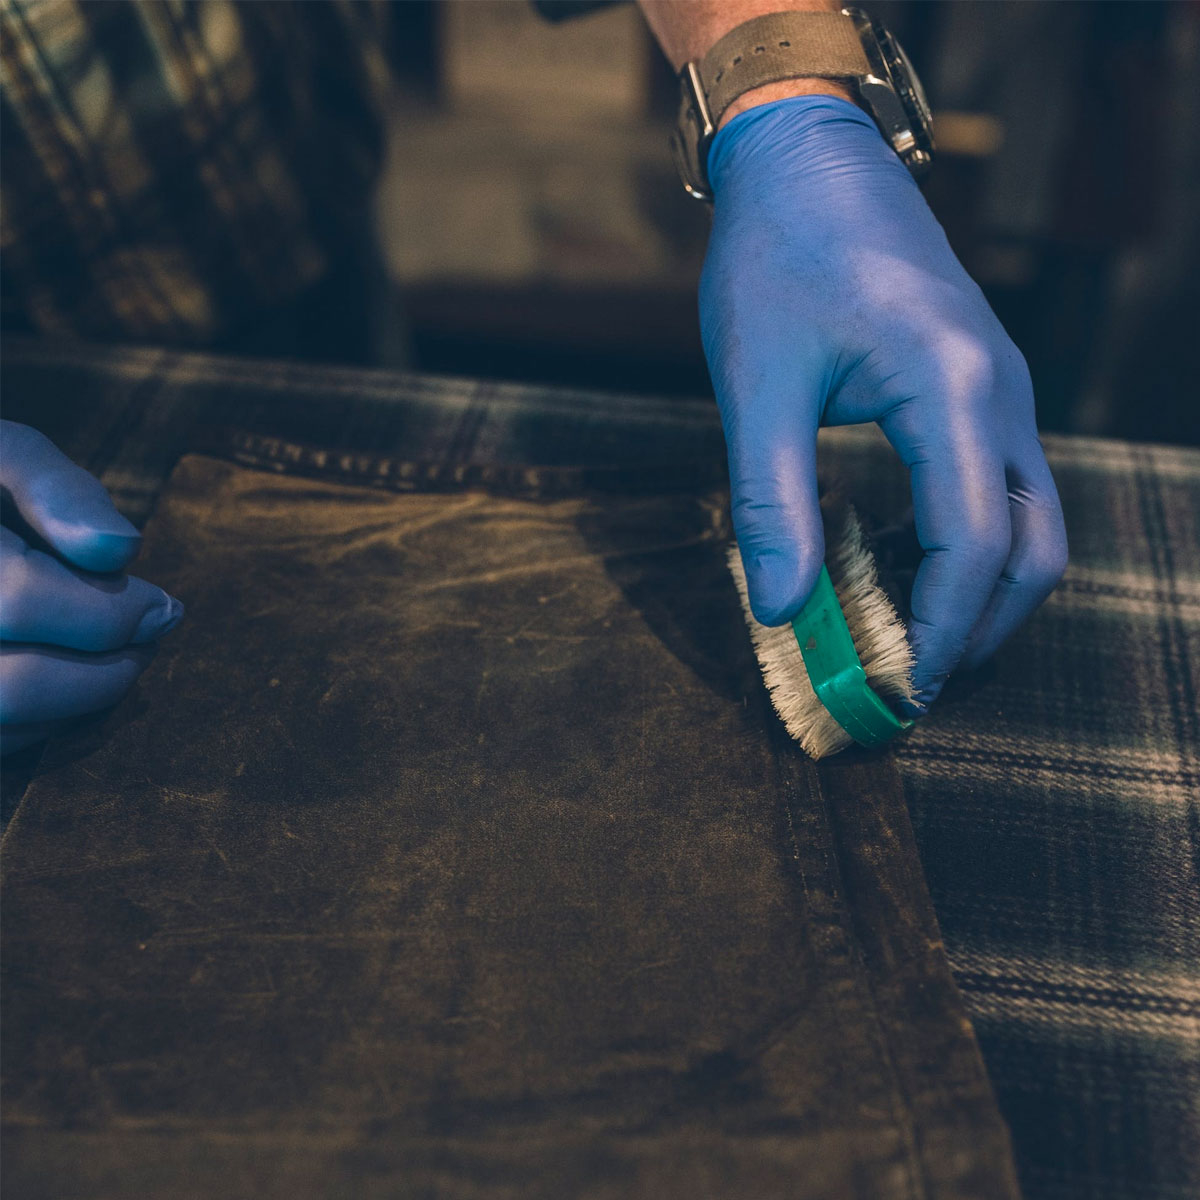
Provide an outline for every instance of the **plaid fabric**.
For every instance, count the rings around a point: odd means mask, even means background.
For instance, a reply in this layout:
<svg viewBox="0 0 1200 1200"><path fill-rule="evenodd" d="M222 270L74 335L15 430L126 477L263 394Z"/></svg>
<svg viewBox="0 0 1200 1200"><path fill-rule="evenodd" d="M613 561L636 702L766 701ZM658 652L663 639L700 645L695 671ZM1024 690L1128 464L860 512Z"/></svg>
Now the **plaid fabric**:
<svg viewBox="0 0 1200 1200"><path fill-rule="evenodd" d="M1074 556L1065 580L1034 621L1004 648L991 671L949 690L933 714L896 747L929 885L954 969L972 1014L1029 1197L1193 1197L1200 1192L1200 721L1196 702L1200 648L1200 454L1189 450L1048 437L1046 449L1063 497ZM536 490L563 470L620 469L635 483L655 469L702 477L724 453L714 410L706 401L676 402L147 352L55 348L12 342L3 357L6 416L32 421L100 475L134 519L144 519L173 462L189 447L211 448L231 425L242 431L227 450L267 465L304 457L306 446L344 446L346 451L307 468L346 477L374 475L381 460L437 464L447 482L457 469L504 468ZM852 428L823 432L823 456L867 513L894 514L908 504L904 473L874 429Z"/></svg>
<svg viewBox="0 0 1200 1200"><path fill-rule="evenodd" d="M4 317L45 332L189 344L209 341L292 299L320 278L360 217L379 161L380 139L372 91L386 79L381 30L387 5L353 0L289 4L224 0L4 0L0 5L0 113L3 215L0 224Z"/></svg>

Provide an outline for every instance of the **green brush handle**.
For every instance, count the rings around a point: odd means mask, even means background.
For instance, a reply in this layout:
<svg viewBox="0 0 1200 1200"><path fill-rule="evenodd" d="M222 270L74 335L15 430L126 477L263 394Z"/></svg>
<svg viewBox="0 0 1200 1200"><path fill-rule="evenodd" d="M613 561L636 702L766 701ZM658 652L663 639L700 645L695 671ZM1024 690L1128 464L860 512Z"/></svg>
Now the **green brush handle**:
<svg viewBox="0 0 1200 1200"><path fill-rule="evenodd" d="M869 685L827 568L823 566L812 594L792 625L812 687L825 708L855 742L867 746L883 743L910 726L913 722L899 719Z"/></svg>

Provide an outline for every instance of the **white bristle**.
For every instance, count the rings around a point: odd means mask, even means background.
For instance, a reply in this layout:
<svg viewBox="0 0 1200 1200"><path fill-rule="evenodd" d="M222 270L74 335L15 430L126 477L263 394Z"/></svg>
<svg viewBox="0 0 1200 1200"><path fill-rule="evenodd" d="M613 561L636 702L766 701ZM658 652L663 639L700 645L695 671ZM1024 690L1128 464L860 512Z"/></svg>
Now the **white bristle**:
<svg viewBox="0 0 1200 1200"><path fill-rule="evenodd" d="M856 514L849 506L823 505L827 548L826 563L850 632L871 687L888 701L912 700L911 675L913 657L902 622L878 582L876 567ZM812 687L791 624L771 628L758 623L751 614L745 572L736 543L729 549L728 562L741 599L754 648L771 701L789 733L814 760L839 751L853 740L823 706Z"/></svg>

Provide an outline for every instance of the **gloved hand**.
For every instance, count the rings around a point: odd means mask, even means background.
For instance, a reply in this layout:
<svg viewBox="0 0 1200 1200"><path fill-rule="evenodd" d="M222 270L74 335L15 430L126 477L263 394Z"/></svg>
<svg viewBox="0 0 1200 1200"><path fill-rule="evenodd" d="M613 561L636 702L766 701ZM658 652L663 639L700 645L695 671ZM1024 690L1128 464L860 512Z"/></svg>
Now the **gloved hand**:
<svg viewBox="0 0 1200 1200"><path fill-rule="evenodd" d="M67 459L48 439L28 426L0 420L0 490L4 503L4 527L0 527L0 753L8 753L45 737L70 719L111 706L125 693L152 658L154 641L176 626L183 614L182 604L145 580L120 573L140 548L140 534L117 512L100 482ZM26 527L46 548L31 546L12 526Z"/></svg>
<svg viewBox="0 0 1200 1200"><path fill-rule="evenodd" d="M803 96L753 108L735 117L716 135L707 164L714 195L714 221L699 294L702 335L729 451L734 519L755 616L765 625L785 624L806 601L825 557L815 475L817 426L876 421L910 471L916 531L925 553L915 580L909 629L916 657L914 684L922 707L931 702L956 664L976 665L992 653L1053 589L1066 564L1066 540L1060 503L1036 433L1032 389L1025 361L957 260L915 183L866 114L848 101L829 96Z"/></svg>

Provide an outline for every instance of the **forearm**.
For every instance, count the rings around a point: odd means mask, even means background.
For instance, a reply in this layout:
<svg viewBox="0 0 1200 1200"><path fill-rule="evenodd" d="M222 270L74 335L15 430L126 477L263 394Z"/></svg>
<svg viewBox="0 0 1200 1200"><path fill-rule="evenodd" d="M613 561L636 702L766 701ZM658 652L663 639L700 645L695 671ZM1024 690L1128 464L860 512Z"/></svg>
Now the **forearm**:
<svg viewBox="0 0 1200 1200"><path fill-rule="evenodd" d="M756 17L786 9L793 11L838 11L842 5L836 0L638 0L646 21L676 71L686 62L701 59L720 38L737 26ZM818 94L834 95L853 100L850 90L836 80L818 78L783 80L755 89L738 97L722 116L719 125L723 126L736 115L754 106L794 96Z"/></svg>

